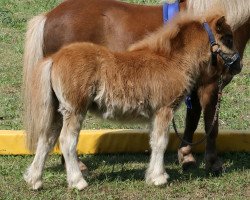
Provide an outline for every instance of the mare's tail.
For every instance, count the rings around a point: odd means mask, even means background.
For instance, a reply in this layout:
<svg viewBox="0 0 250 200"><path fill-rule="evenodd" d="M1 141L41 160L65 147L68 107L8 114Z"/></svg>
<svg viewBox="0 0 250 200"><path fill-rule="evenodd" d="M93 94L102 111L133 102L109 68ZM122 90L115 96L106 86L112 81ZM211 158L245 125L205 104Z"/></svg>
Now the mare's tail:
<svg viewBox="0 0 250 200"><path fill-rule="evenodd" d="M51 75L52 59L46 59L36 65L32 72L32 77L29 78L30 82L27 82L29 90L28 92L24 91L26 95L24 101L24 120L25 128L27 136L26 142L28 149L32 152L36 151L37 144L39 137L43 134L51 134L52 130L52 126L56 111L55 102L54 98L55 98L51 84Z"/></svg>
<svg viewBox="0 0 250 200"><path fill-rule="evenodd" d="M36 120L34 116L37 113L32 113L33 108L29 106L33 106L35 100L32 93L32 78L34 75L34 70L38 61L43 58L43 43L44 39L43 37L45 21L46 21L46 16L42 14L37 16L33 18L29 21L27 30L26 34L25 45L24 55L23 78L23 89L24 111L24 125L28 136L27 143L28 148L32 151L35 150L38 137L37 127L33 126Z"/></svg>
<svg viewBox="0 0 250 200"><path fill-rule="evenodd" d="M24 59L24 79L25 83L28 82L32 74L32 70L33 70L37 61L43 57L43 44L44 38L43 38L45 22L46 22L46 16L42 14L37 16L33 18L28 22L28 26L26 34L25 44Z"/></svg>

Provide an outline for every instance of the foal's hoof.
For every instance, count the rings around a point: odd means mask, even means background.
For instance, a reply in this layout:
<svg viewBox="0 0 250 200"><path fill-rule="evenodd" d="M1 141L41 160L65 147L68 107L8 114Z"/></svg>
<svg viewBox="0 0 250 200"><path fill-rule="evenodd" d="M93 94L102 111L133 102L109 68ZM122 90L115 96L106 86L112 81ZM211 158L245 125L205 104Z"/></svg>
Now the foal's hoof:
<svg viewBox="0 0 250 200"><path fill-rule="evenodd" d="M42 188L42 181L40 180L34 180L34 177L32 180L32 177L27 173L29 172L26 172L23 177L24 177L24 179L31 188L33 190L38 190Z"/></svg>
<svg viewBox="0 0 250 200"><path fill-rule="evenodd" d="M88 185L88 183L83 179L82 179L76 183L73 183L69 185L70 186L68 187L73 189L74 188L80 191L87 187Z"/></svg>
<svg viewBox="0 0 250 200"><path fill-rule="evenodd" d="M42 188L42 181L38 181L32 185L32 190L38 190Z"/></svg>
<svg viewBox="0 0 250 200"><path fill-rule="evenodd" d="M205 165L206 172L207 174L211 173L213 175L218 176L222 174L223 170L223 162L216 156L206 156Z"/></svg>
<svg viewBox="0 0 250 200"><path fill-rule="evenodd" d="M146 183L152 185L158 186L162 186L166 184L167 184L167 180L169 179L169 175L166 173L162 173L164 174L161 174L157 176L150 175L146 177Z"/></svg>
<svg viewBox="0 0 250 200"><path fill-rule="evenodd" d="M183 147L178 150L178 157L179 163L182 167L183 171L185 171L194 167L196 167L196 161L191 152L191 147L189 146L185 146L187 147Z"/></svg>

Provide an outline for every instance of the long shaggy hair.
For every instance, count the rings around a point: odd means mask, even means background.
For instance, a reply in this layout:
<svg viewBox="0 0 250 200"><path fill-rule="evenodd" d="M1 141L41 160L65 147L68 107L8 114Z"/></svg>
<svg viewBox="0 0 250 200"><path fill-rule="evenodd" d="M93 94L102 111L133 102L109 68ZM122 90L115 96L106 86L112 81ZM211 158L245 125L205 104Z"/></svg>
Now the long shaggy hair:
<svg viewBox="0 0 250 200"><path fill-rule="evenodd" d="M202 14L205 11L209 10L213 10L215 8L219 7L225 10L226 12L226 16L227 22L231 27L233 31L240 27L242 25L247 21L249 20L250 14L250 4L249 0L188 0L187 3L188 10L194 10L192 11L198 14Z"/></svg>
<svg viewBox="0 0 250 200"><path fill-rule="evenodd" d="M30 83L32 78L34 74L33 73L34 67L37 63L43 56L43 39L44 27L46 19L45 15L38 15L28 22L28 30L26 33L25 45L24 56L23 79L23 90L24 108L29 109L30 104L29 99L31 90L31 86ZM30 112L29 113L27 109L24 113L24 125L25 127L29 127L30 120L31 120L29 116ZM33 146L28 148L33 149Z"/></svg>

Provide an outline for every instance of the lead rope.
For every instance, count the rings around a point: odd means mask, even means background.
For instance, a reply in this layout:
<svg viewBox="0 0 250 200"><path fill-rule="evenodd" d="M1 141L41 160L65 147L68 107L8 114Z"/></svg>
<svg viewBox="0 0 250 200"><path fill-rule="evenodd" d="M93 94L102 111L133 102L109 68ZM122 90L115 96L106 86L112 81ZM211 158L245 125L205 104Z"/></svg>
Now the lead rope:
<svg viewBox="0 0 250 200"><path fill-rule="evenodd" d="M223 82L222 75L221 75L219 80L218 83L218 98L216 106L216 108L213 120L209 130L202 139L196 142L192 143L185 140L183 138L178 131L175 123L175 119L173 118L172 122L174 130L178 138L184 143L188 145L193 146L203 143L211 133L214 127L215 123L218 118L218 117L220 106L222 94L222 86Z"/></svg>

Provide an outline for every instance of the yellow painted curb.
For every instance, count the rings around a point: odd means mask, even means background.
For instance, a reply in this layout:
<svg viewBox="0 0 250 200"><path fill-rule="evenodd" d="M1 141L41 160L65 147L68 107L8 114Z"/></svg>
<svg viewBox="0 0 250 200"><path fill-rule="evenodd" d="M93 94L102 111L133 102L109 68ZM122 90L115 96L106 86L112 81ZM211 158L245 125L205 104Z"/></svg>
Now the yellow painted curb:
<svg viewBox="0 0 250 200"><path fill-rule="evenodd" d="M85 130L80 133L78 148L78 154L87 154L110 153L122 153L127 152L131 153L140 152L145 152L149 151L148 136L148 130ZM227 152L238 151L250 152L250 133L246 131L221 131L217 139L217 150L220 152ZM31 154L25 147L25 136L24 131L20 131L0 130L0 155L20 155ZM170 140L168 146L167 151L176 151L178 147L180 142L174 133L170 133ZM204 144L199 145L194 147L193 150L195 152L204 152ZM197 132L194 136L194 141L201 139L205 134L201 132ZM61 153L57 146L53 152L56 153Z"/></svg>

